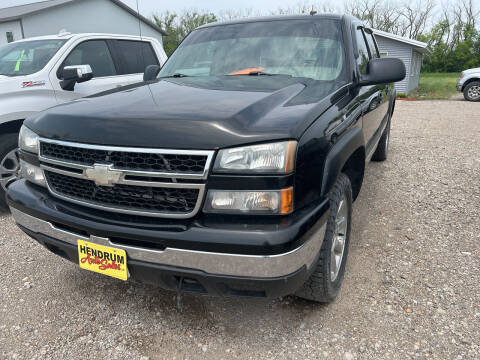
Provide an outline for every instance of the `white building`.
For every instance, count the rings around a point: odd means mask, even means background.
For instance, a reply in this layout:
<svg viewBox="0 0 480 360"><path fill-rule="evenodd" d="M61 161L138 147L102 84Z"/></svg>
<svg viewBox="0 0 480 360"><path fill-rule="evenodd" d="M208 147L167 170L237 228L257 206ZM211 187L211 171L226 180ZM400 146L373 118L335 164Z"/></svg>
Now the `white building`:
<svg viewBox="0 0 480 360"><path fill-rule="evenodd" d="M61 29L73 33L112 33L134 35L140 35L140 28L142 35L156 38L162 43L162 36L167 34L152 21L142 16L119 0L51 0L6 8L0 8L0 46L12 41L37 36L57 34Z"/></svg>
<svg viewBox="0 0 480 360"><path fill-rule="evenodd" d="M418 87L423 55L428 52L427 44L422 42L403 37L378 30L374 30L374 34L382 57L386 56L399 58L403 61L406 67L406 75L405 79L394 84L398 94L407 94Z"/></svg>

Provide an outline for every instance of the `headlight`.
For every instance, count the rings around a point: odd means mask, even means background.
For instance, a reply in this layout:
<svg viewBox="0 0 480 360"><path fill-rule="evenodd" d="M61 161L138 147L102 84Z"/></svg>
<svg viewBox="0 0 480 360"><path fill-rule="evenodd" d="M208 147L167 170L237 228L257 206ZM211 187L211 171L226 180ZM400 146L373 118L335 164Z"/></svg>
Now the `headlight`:
<svg viewBox="0 0 480 360"><path fill-rule="evenodd" d="M293 188L291 188L275 191L238 191L210 190L207 197L204 212L212 213L247 214L259 214L284 215L293 212Z"/></svg>
<svg viewBox="0 0 480 360"><path fill-rule="evenodd" d="M38 185L45 186L46 186L46 183L43 170L39 167L26 162L24 160L20 160L20 177L24 178L29 181Z"/></svg>
<svg viewBox="0 0 480 360"><path fill-rule="evenodd" d="M219 172L242 173L288 173L292 171L294 167L297 141L283 141L285 142L271 143L249 146L220 150L216 159L214 167L214 171Z"/></svg>
<svg viewBox="0 0 480 360"><path fill-rule="evenodd" d="M38 154L39 150L39 143L38 139L39 139L38 135L26 127L22 125L19 136L19 148L25 151Z"/></svg>

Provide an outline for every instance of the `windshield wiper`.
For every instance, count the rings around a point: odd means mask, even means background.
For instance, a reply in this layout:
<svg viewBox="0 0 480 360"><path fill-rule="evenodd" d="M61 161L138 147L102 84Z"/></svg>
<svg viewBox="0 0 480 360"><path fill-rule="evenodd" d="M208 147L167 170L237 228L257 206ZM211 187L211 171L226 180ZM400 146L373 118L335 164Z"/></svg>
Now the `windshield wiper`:
<svg viewBox="0 0 480 360"><path fill-rule="evenodd" d="M160 79L163 78L179 78L188 77L190 76L185 74L179 73L173 73L175 74L171 75L160 77Z"/></svg>
<svg viewBox="0 0 480 360"><path fill-rule="evenodd" d="M244 74L228 74L228 76L289 76L291 77L293 75L276 73L271 73L260 71L251 71L251 72Z"/></svg>

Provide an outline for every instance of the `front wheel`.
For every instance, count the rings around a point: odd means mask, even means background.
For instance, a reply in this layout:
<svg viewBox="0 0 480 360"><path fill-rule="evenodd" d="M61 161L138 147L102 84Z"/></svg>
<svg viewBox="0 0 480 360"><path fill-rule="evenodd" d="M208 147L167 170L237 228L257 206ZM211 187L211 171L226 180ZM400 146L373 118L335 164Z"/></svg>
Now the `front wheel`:
<svg viewBox="0 0 480 360"><path fill-rule="evenodd" d="M18 134L12 133L0 135L0 209L6 211L7 207L5 199L6 190L9 185L18 178L18 174L20 166L17 149L18 145Z"/></svg>
<svg viewBox="0 0 480 360"><path fill-rule="evenodd" d="M329 195L330 207L330 214L327 222L327 226L317 265L310 277L295 295L305 299L324 303L328 303L334 300L340 289L343 280L348 253L350 238L350 233L352 213L352 189L349 177L342 173L339 177L333 189Z"/></svg>
<svg viewBox="0 0 480 360"><path fill-rule="evenodd" d="M470 101L476 102L480 101L480 81L475 81L466 85L463 91L464 96L465 100Z"/></svg>

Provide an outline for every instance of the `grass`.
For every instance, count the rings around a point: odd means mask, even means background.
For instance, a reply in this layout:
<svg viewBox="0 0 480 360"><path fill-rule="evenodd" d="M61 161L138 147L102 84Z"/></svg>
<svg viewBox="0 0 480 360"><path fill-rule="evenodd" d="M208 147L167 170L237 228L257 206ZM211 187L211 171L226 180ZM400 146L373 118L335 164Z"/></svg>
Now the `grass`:
<svg viewBox="0 0 480 360"><path fill-rule="evenodd" d="M449 99L453 95L458 93L455 86L459 78L459 73L421 73L419 81L419 87L408 95L408 98L422 100L445 99Z"/></svg>

